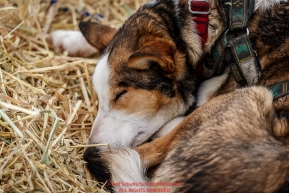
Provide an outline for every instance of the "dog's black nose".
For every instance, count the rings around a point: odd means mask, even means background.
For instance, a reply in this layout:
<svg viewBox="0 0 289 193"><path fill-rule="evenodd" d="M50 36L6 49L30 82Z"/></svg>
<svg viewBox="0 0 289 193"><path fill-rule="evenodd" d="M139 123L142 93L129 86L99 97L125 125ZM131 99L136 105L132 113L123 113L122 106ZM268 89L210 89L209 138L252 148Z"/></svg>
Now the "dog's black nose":
<svg viewBox="0 0 289 193"><path fill-rule="evenodd" d="M97 180L97 181L102 182L107 182L107 184L106 188L112 191L112 187L110 182L111 180L111 174L108 166L105 159L104 158L105 153L101 153L101 151L96 147L90 147L86 149L83 156L84 159L87 163L87 167L91 174L93 174Z"/></svg>

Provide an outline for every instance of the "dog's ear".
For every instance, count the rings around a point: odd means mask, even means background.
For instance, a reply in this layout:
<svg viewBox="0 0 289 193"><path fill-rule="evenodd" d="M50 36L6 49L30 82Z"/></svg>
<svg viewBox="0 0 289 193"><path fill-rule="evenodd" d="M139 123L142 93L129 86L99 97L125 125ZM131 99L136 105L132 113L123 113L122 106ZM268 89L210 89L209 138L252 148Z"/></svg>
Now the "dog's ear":
<svg viewBox="0 0 289 193"><path fill-rule="evenodd" d="M134 53L129 57L128 62L128 66L133 69L140 70L145 70L155 66L153 65L157 65L166 73L170 73L174 72L176 67L174 63L174 55L176 51L175 46L170 43L166 42L154 42L152 43L146 43L144 47L143 47L138 51Z"/></svg>
<svg viewBox="0 0 289 193"><path fill-rule="evenodd" d="M150 53L146 53L136 52L130 56L128 62L128 66L133 69L140 70L144 70L148 69L152 66L154 65L158 65L164 72L169 73L174 72L175 68L175 65L174 65L172 60L171 59L167 59L163 57L156 54Z"/></svg>
<svg viewBox="0 0 289 193"><path fill-rule="evenodd" d="M102 52L109 43L116 33L117 31L118 30L114 28L109 26L97 23L91 22L80 22L79 24L79 28L83 35L85 37L89 44L90 44L95 48Z"/></svg>

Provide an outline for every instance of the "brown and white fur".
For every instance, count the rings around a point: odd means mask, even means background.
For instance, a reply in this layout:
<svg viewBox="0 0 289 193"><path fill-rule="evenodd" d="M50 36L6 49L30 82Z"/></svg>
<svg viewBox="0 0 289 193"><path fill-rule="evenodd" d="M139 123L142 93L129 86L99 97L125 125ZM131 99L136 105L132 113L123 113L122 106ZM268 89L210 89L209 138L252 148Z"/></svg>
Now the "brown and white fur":
<svg viewBox="0 0 289 193"><path fill-rule="evenodd" d="M98 113L89 138L89 143L109 143L112 148L117 148L130 146L135 147L146 141L162 127L174 118L185 114L195 101L195 90L196 82L194 66L198 60L202 53L198 36L196 31L190 31L193 25L191 21L187 23L187 18L179 18L179 10L173 8L177 5L175 1L167 2L160 7L158 2L153 2L145 5L136 12L123 26L116 34L105 49L99 62L96 67L93 77L94 87L98 96L99 104ZM96 35L99 24L81 23L80 28L89 42L93 45L98 45ZM154 7L161 12L171 10L175 17L166 14L162 16L150 11ZM170 26L166 25L169 21L172 25ZM183 6L188 6L185 2Z"/></svg>
<svg viewBox="0 0 289 193"><path fill-rule="evenodd" d="M103 30L103 26L99 24L85 23L80 23L80 29L89 43L103 53L96 67L93 77L94 88L98 96L99 104L98 113L91 132L88 143L109 143L112 148L117 148L130 146L135 147L146 141L168 122L177 117L182 116L195 104L196 86L195 66L203 52L200 39L196 30L187 6L187 1L166 1L162 3L154 1L141 7L123 26L120 30L110 29ZM73 45L66 44L67 41L73 44L75 36L67 36L65 41L58 38L58 31L52 34L53 43L60 50L67 50L70 54L70 47L73 47L73 53L86 53L85 48L77 50L77 44ZM225 28L219 15L218 5L212 4L212 15L216 15L209 33L214 40ZM212 47L213 40L206 47ZM179 122L182 118L177 118L175 122ZM106 48L107 39L110 43ZM164 128L161 133L166 133Z"/></svg>
<svg viewBox="0 0 289 193"><path fill-rule="evenodd" d="M158 182L181 182L182 186L170 186L170 192L288 192L288 130L288 97L284 97L272 102L272 95L266 88L258 87L240 89L227 70L223 75L207 81L202 84L198 93L198 108L180 123L176 128L166 135L144 145L137 147L149 138L164 125L174 118L184 114L195 101L195 66L203 53L209 51L216 40L225 29L223 13L218 0L210 0L212 11L209 17L210 24L208 42L203 50L191 16L187 9L187 0L155 1L140 8L115 35L105 50L96 68L93 78L94 86L99 98L99 111L90 136L89 143L110 143L113 149L127 146L137 148L133 149L128 148L101 153L96 148L88 148L84 156L88 163L88 168L101 181L109 180L113 182L147 182L144 172L144 166L149 167L160 164L151 181ZM289 25L288 3L279 5L279 0L256 0L255 12L249 23L250 37L256 46L261 65L263 75L257 85L266 86L289 79L288 59L289 55L288 37ZM96 45L95 38L96 33L92 24L82 24L81 29L91 45Z"/></svg>

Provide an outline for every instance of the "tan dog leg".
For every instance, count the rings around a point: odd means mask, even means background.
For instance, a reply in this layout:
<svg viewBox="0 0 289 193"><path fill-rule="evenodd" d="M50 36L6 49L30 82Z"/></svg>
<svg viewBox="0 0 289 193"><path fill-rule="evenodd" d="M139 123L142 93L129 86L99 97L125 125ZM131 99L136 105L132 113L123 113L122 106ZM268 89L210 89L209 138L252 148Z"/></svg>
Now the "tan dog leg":
<svg viewBox="0 0 289 193"><path fill-rule="evenodd" d="M177 135L177 134L182 127L179 126L166 135L160 138L158 138L149 143L147 143L138 147L135 149L139 154L140 156L147 168L149 168L158 164L162 162L166 156L169 151L174 139Z"/></svg>

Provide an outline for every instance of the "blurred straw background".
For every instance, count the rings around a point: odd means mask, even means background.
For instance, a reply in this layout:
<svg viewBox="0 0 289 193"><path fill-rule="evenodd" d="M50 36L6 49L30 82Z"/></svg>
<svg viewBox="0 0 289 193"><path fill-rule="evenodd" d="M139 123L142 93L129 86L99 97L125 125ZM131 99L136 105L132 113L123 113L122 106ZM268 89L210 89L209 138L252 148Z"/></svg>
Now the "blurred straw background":
<svg viewBox="0 0 289 193"><path fill-rule="evenodd" d="M59 29L69 29L78 30L78 24L80 20L91 20L116 27L120 27L123 23L137 8L148 0L49 0L0 0L0 193L29 192L107 192L102 188L103 184L97 183L89 173L82 158L84 149L78 145L86 144L90 130L97 112L97 101L91 85L91 75L97 62L97 57L87 59L67 56L65 52L61 54L54 53L52 46L46 40L50 32Z"/></svg>

